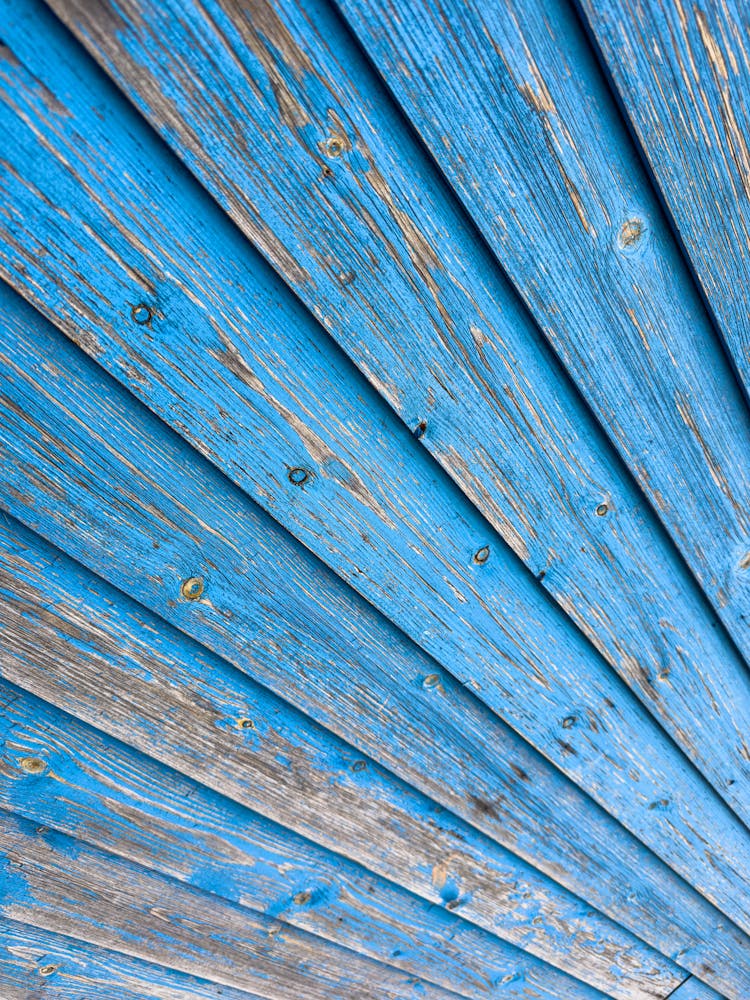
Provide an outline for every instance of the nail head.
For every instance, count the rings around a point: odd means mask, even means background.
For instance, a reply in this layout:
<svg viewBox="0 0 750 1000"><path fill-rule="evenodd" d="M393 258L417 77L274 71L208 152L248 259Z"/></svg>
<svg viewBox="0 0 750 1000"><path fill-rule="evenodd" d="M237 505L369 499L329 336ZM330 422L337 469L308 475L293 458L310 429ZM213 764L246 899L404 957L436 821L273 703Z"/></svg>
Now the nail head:
<svg viewBox="0 0 750 1000"><path fill-rule="evenodd" d="M204 592L205 586L203 578L199 576L195 576L185 579L181 586L181 593L184 599L190 601L196 601L200 599Z"/></svg>

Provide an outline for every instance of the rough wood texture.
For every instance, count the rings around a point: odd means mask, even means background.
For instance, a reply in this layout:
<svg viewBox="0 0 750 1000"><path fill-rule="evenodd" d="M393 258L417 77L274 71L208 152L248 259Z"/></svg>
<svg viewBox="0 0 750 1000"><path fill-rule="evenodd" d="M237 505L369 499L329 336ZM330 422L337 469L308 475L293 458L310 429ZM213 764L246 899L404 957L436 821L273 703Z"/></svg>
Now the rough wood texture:
<svg viewBox="0 0 750 1000"><path fill-rule="evenodd" d="M203 226L197 194L178 217L157 215L152 201L158 177L152 161L148 189L140 195L128 177L140 160L129 155L135 122L117 144L117 178L127 178L127 207L121 207L116 187L108 187L106 219L76 227L76 262L86 233L115 230L114 246L91 261L81 293L98 295L96 311L77 304L75 329L70 321L70 302L48 310L74 336L121 376L123 364L135 368L148 383L145 399L411 636L440 658L441 663L669 865L686 878L743 929L750 930L750 837L603 661L545 596L466 500L435 469L418 444L337 353L323 351L305 336L304 314L298 311L298 326L273 335L261 314L248 337L241 334L248 316L228 320L226 301L216 302L216 315L199 314L200 330L179 307L180 323L198 341L194 353L169 342L169 326L131 322L127 339L121 335L122 307L108 322L98 318L108 305L97 285L100 275L111 294L132 296L134 275L151 269L141 240L124 243L133 214L149 219L172 269L201 257L179 243L198 227L203 243L211 236L208 271L237 268L228 246L243 260L242 241L220 225ZM48 144L85 163L91 155L92 130L77 144L60 138L61 110L50 116L48 91L34 86L26 71L11 60L6 65L28 77L26 86L15 85L35 123L33 133L17 128L13 145L27 164L39 160L38 132L51 128ZM231 562L209 553L213 540L200 556L200 564L214 567L209 618L226 634L228 612L241 621L244 611L239 595L249 579L222 592ZM36 198L28 180L13 187L47 252L65 237L50 216L49 197ZM54 184L57 194L71 210L92 188L66 159ZM319 460L312 483L293 485L283 473L299 461L300 449ZM343 675L336 693L329 689L315 710L333 729L341 722L329 719L354 679ZM162 556L151 551L159 568L146 571L159 606L166 601ZM39 284L59 295L69 282L47 271ZM742 761L745 732L736 731L736 763ZM386 685L377 704L393 703L393 690ZM471 559L490 542L489 560ZM695 732L707 722L705 715L693 714ZM363 696L352 692L348 707L360 704ZM434 721L422 744L434 743ZM187 293L173 286L173 304ZM730 695L717 693L719 711ZM21 252L30 267L28 241ZM159 307L167 316L171 308L164 299ZM85 500L75 497L76 517ZM14 431L23 441L31 429ZM277 290L274 312L282 312ZM458 730L468 723L456 714ZM120 287L111 288L116 269ZM45 63L56 65L45 48ZM246 274L242 282L257 291Z"/></svg>
<svg viewBox="0 0 750 1000"><path fill-rule="evenodd" d="M641 0L637 3L582 0L582 5L614 79L618 91L711 308L746 387L750 390L750 328L748 324L750 271L750 50L748 42L748 4L725 0L691 5L680 0Z"/></svg>
<svg viewBox="0 0 750 1000"><path fill-rule="evenodd" d="M368 0L339 0L339 5L404 110L428 146L683 553L740 648L750 653L746 620L750 607L750 428L744 399L724 358L701 301L571 4L564 0L513 0L500 4L410 0L396 5ZM85 5L92 24L100 5Z"/></svg>
<svg viewBox="0 0 750 1000"><path fill-rule="evenodd" d="M3 1000L120 1000L255 1000L257 995L220 985L85 943L26 924L0 919L0 984Z"/></svg>
<svg viewBox="0 0 750 1000"><path fill-rule="evenodd" d="M179 880L308 931L466 997L525 997L528 989L546 999L599 1000L603 996L430 903L424 902L342 857L329 852L142 755L131 750L13 686L0 682L0 746L0 807ZM29 772L28 761L42 761L42 769Z"/></svg>
<svg viewBox="0 0 750 1000"><path fill-rule="evenodd" d="M234 3L133 0L95 5L58 0L53 5L284 277L554 597L590 637L727 801L750 822L750 680L742 662L592 420L539 343L539 336L392 109L337 18L319 6L255 3L251 15ZM24 204L24 221L9 230L16 248L5 263L11 279L80 340L70 321L82 323L98 358L162 414L182 409L179 426L321 557L452 670L471 647L474 664L496 656L484 641L469 643L435 608L465 592L463 583L428 580L437 600L427 609L415 595L402 602L413 554L425 551L422 540L404 538L389 564L401 566L399 575L385 580L358 535L348 534L354 516L327 491L323 508L310 488L290 509L257 456L226 464L222 448L190 417L218 420L189 378L227 411L217 424L233 442L261 385L265 400L280 387L265 372L258 328L282 319L273 311L254 321L253 347L238 338L230 309L237 292L215 277L197 284L184 266L175 288L175 263L189 257L186 240L164 247L164 232L182 234L172 198L192 220L195 196L178 196L172 178L160 186L152 164L142 206L131 211L132 188L123 189L115 173L127 162L127 177L138 176L144 153L131 152L133 127L91 120L82 80L34 64L38 25L26 41L22 25L8 35L20 59L32 66L72 117L50 121L42 93L27 109L50 152L42 157L36 144L19 150L15 173L5 177L6 195ZM706 450L697 449L705 414L691 430L690 397L685 394L671 464L657 481L648 464L659 449L649 429L647 473L672 505L685 475L698 482L678 524L694 526L695 546L717 554L716 520L734 533L750 490L745 467L750 435L729 420L733 383L719 367L705 397L722 398L723 414L712 417L716 483L705 474ZM234 375L241 360L247 386L228 396L220 362L215 387L207 386L205 353L197 335L206 317L183 299L206 303L210 286L212 335L235 345ZM159 312L151 330L129 335L130 354L100 330L102 315L118 331L133 295L134 274ZM102 249L103 214L81 200L79 189L94 190L104 170L110 195L105 210L117 218L117 249ZM104 255L122 261L119 287L94 290L75 273L83 251L97 273ZM334 468L307 441L286 462L314 468L321 493ZM631 281L636 258L600 242L597 252L624 281ZM605 384L623 383L609 401L627 398L637 376L648 386L636 357L627 380L612 361ZM515 236L514 249L548 259L549 245L536 246L534 230ZM664 419L627 404L622 419L661 428ZM381 553L396 537L371 521L365 533ZM63 218L81 218L96 237L91 246L70 231ZM571 297L569 256L558 247L555 260L565 272L566 282L548 281ZM412 519L421 505L401 480L393 485ZM464 554L440 550L440 572L472 552L467 539ZM657 287L652 279L633 315L651 310ZM290 404L278 402L272 432L289 441L289 428L277 426ZM684 387L697 369L697 354L686 345ZM320 399L307 403L295 380L289 383L307 411L320 413ZM473 551L495 543L485 528L478 528ZM376 497L364 471L347 457L345 462ZM215 237L210 246L216 270L233 271L222 264ZM566 316L573 307L564 296L549 308ZM94 150L116 148L109 170ZM147 354L155 336L165 356L163 363ZM321 423L331 429L348 419L336 411ZM597 326L611 303L591 303ZM191 355L198 349L201 377L190 372ZM273 336L273 362L287 361ZM485 686L477 670L458 674ZM33 251L38 241L48 251L40 262ZM231 366L218 343L210 351ZM325 443L341 459L341 441ZM61 192L72 185L76 193L61 203ZM80 316L82 300L97 320ZM16 179L33 176L34 192ZM424 593L424 566L414 591ZM343 145L327 157L327 141ZM306 387L318 382L307 366ZM650 352L659 371L659 344ZM374 421L369 438L384 434ZM382 3L371 22L386 16ZM296 371L292 357L283 377ZM151 205L158 190L161 212Z"/></svg>
<svg viewBox="0 0 750 1000"><path fill-rule="evenodd" d="M709 987L692 977L670 994L668 1000L724 1000L721 996Z"/></svg>
<svg viewBox="0 0 750 1000"><path fill-rule="evenodd" d="M0 816L0 913L8 919L30 924L259 995L270 1000L371 1000L452 1000L456 995L367 959L279 921L206 894L50 830L41 829L5 811Z"/></svg>
<svg viewBox="0 0 750 1000"><path fill-rule="evenodd" d="M735 996L747 980L747 940L638 843L493 717L461 686L454 683L236 490L6 288L2 316L8 332L2 370L6 387L2 456L8 505L23 519L129 593L388 766L394 772L534 863L702 977L719 977ZM50 672L34 660L36 648L66 648L66 619L76 622L78 601L97 590L91 580L79 582L67 559L35 555L38 546L5 533L10 594L21 594L21 604L4 602L12 623L5 630L6 649L14 649L15 681L27 687L34 675L37 695L67 708L66 682L50 690ZM312 782L294 809L309 801L312 788L335 786L336 822L331 833L327 809L316 810L317 821L341 844L350 829L349 851L376 871L390 858L389 829L397 846L406 833L413 853L425 840L421 829L436 830L434 809L409 800L384 828L373 771L358 779L338 764L335 781ZM144 676L136 714L126 698L121 726L133 725L128 716L147 713L145 752L154 733L175 725L179 747L184 728L161 710L165 694L153 692L152 657L161 665L185 662L185 654L151 625L145 642L128 614L120 643L97 632L85 649L96 666L76 668L77 684L87 683L96 725L109 726L110 716L96 717L102 671L109 679L118 663L125 691ZM460 913L472 914L493 881L468 864L453 881L453 857L462 859L463 830L420 861L415 852L395 879L434 899L435 858L451 859L442 902L460 899ZM231 693L218 713L210 708L202 738L192 720L186 752L200 776L206 755L222 763L227 752L215 753L218 740L236 741L236 729L214 721L257 716ZM200 683L211 660L201 654L198 675L192 665L177 680L176 691L197 691L213 706L216 667L210 670L211 684ZM198 571L206 573L206 593L200 602L179 600L180 581ZM102 596L85 619L110 624L118 604ZM277 801L286 765L277 762L274 777L263 784L263 796ZM502 904L502 893L495 904L511 928L521 914L516 896ZM367 797L351 807L344 792L365 785ZM51 605L64 620L59 626L34 609ZM232 786L234 766L221 771L222 791ZM670 813L661 795L651 814ZM505 930L494 923L490 905L488 928ZM577 975L589 974L583 958ZM577 933L560 943L564 952Z"/></svg>

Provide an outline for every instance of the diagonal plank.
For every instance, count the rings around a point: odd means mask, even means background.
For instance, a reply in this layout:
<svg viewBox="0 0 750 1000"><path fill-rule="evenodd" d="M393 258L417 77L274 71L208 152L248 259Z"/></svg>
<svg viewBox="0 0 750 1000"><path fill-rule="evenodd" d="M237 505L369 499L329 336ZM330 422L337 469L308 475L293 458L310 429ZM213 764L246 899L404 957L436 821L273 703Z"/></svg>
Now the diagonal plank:
<svg viewBox="0 0 750 1000"><path fill-rule="evenodd" d="M15 360L3 371L5 420L2 429L6 504L24 520L136 598L392 769L395 773L532 862L701 976L740 980L724 991L740 997L747 974L748 941L610 818L492 716L467 690L453 682L260 511L6 288L2 310ZM6 532L6 644L9 679L27 687L35 677L34 693L67 708L67 681L50 691L54 675L34 658L34 650L62 643L77 619L78 593L90 604L97 587L81 580L61 555L33 556L38 546ZM424 830L435 830L434 810L407 803L399 808L392 830L365 803L375 804L372 772L366 778L368 797L349 808L343 794L360 784L338 773L317 784L335 791L343 816L358 816L354 856L376 872L399 855L398 844L404 835L411 846L425 843ZM98 703L98 675L121 663L125 691L144 675L140 712L153 705L144 750L163 723L164 690L153 693L150 661L161 633L149 624L145 651L136 618L118 643L96 632L73 674ZM435 858L464 858L465 829L419 859L393 879L425 895L425 873L435 873ZM475 874L470 862L443 903L459 898L461 914L472 914L495 879L501 886L512 879ZM180 582L200 568L208 572L206 593L199 602L179 600ZM207 661L201 655L198 673L190 666L174 680L178 691L199 689L210 705L212 687L199 684ZM264 795L275 801L274 787L284 787L286 752L274 753L278 777L265 785L259 803L239 799L263 812ZM488 929L512 927L519 899L493 900L505 922L497 925L490 902ZM213 708L206 721L209 748L222 738L234 745L237 726L217 727ZM218 718L266 717L230 695ZM103 606L87 612L86 621L110 623L116 601L102 597ZM250 768L252 757L222 773L217 791L232 787L232 775ZM341 850L348 824L343 821L321 841ZM52 605L63 618L57 639L43 633L57 622L38 610ZM619 967L618 950L598 945L592 950L609 966ZM173 644L156 658L161 665L186 661ZM193 776L205 773L203 738L196 743ZM143 664L122 662L122 650L142 652ZM306 781L294 808L307 805L311 792ZM538 928L545 958L556 952ZM650 812L670 816L666 797ZM590 941L587 912L580 938ZM397 836L391 852L385 848L390 832ZM196 734L196 720L188 716L187 730ZM373 825L366 835L360 825L369 817ZM361 854L375 846L375 861ZM127 712L121 726L133 727ZM178 746L185 727L177 726Z"/></svg>
<svg viewBox="0 0 750 1000"><path fill-rule="evenodd" d="M133 751L9 684L0 683L0 735L6 779L0 787L0 807L151 869L300 928L467 998L526 996L529 988L540 998L595 998L603 996L429 903L425 903L354 864L317 846Z"/></svg>
<svg viewBox="0 0 750 1000"><path fill-rule="evenodd" d="M692 977L679 986L674 992L670 994L668 1000L724 1000L721 996L709 987Z"/></svg>
<svg viewBox="0 0 750 1000"><path fill-rule="evenodd" d="M373 870L477 924L515 941L532 953L552 955L562 965L605 985L615 997L662 997L682 978L678 969L532 869L393 777L202 649L168 632L157 620L21 528L3 532L2 629L6 653L2 669L9 678L206 785L335 850L360 859ZM669 948L689 950L703 963L728 949L737 950L748 939L730 929L717 946L700 944L696 932L722 918L665 870L662 882L658 865L651 876L661 898L641 877L628 886L659 910L654 926L667 928ZM337 892L353 896L361 913L369 906L386 910L381 882L368 883L363 903L355 882L346 882L346 865L337 872ZM500 740L511 772L538 787L544 780L531 754L519 754ZM512 801L508 777L497 767L494 786ZM514 814L497 798L497 819L511 827ZM631 863L648 868L650 857L636 846ZM574 827L587 837L591 827L578 815ZM674 900L681 924L679 934L667 900ZM738 984L748 981L747 970L728 973ZM107 710L102 712L102 678L106 678ZM564 809L554 806L561 823L571 823ZM250 718L254 726L238 726L238 719ZM582 801L571 803L571 812L580 813ZM556 799L565 801L565 788L559 787ZM614 851L628 847L618 838ZM52 659L39 650L54 650Z"/></svg>
<svg viewBox="0 0 750 1000"><path fill-rule="evenodd" d="M118 4L123 23L101 4L80 9L67 1L56 5L70 23L88 25L97 54L237 221L259 245L445 468L604 654L741 817L750 821L749 754L750 690L747 672L631 482L613 458L602 435L539 343L540 338L443 192L409 135L389 116L383 96L337 20L281 3L277 14L258 4L259 33L235 10L241 41L217 4L139 3ZM71 115L50 117L42 93L18 112L34 122L34 144L20 148L5 192L24 208L24 220L6 229L8 276L72 334L83 310L94 310L122 337L136 274L160 313L132 356L138 331L128 331L128 350L102 335L100 322L83 322L98 358L162 414L175 411L153 384L155 366L191 412L216 420L212 406L202 407L194 383L205 386L205 356L190 383L176 377L198 345L186 346L179 325L198 331L206 320L183 293L205 303L207 283L224 317L238 295L216 276L196 284L187 265L179 274L180 290L164 278L186 254L184 238L176 249L163 247L164 231L183 232L174 219L154 221L153 196L160 189L162 207L175 195L172 182L158 187L151 166L146 202L130 208L138 159L130 149L134 125L94 122L88 108L101 84L92 80L87 103L82 85L34 64L39 28L35 18L33 39L16 26L6 34ZM416 550L408 539L394 556L401 568L398 579L386 581L357 536L344 535L353 519L335 508L329 493L324 511L299 502L289 511L267 478L248 484L246 461L238 480L331 566L445 664L460 655L440 623L407 618L417 598L401 601L410 574L402 553ZM77 263L88 248L67 222L77 218L98 236L89 258L96 273L104 254L127 259L120 286L97 296L77 278ZM148 262L131 247L110 251L100 245L109 224L80 197L80 186L96 193L106 177L107 212L125 239L149 250ZM209 446L221 463L221 450L185 412L179 424L199 448ZM231 434L244 409L217 384L228 419L223 433ZM343 138L347 154L327 159L318 148L332 132ZM150 354L154 335L172 368L166 372ZM279 332L268 352L275 361L286 360ZM24 87L16 73L7 85L12 103ZM246 361L249 347L230 332L231 341ZM316 473L326 478L328 471L307 446ZM91 150L112 144L106 163ZM208 94L224 95L210 114ZM32 184L39 190L35 208L28 204ZM251 366L258 375L258 336ZM219 271L217 240L209 250ZM421 503L407 499L409 517ZM76 192L52 209L72 185ZM293 122L282 110L293 101ZM116 176L125 163L127 185ZM346 418L333 413L329 427Z"/></svg>
<svg viewBox="0 0 750 1000"><path fill-rule="evenodd" d="M274 919L202 892L50 830L41 829L5 811L0 816L0 914L11 920L27 923L249 992L271 1000L298 1000L302 996L315 1000L449 1000L456 995L353 953Z"/></svg>
<svg viewBox="0 0 750 1000"><path fill-rule="evenodd" d="M180 209L211 249L189 252L180 244L164 247L170 233L185 231L172 216L154 215L154 193L175 184L157 188L155 164L140 198L129 176L140 157L116 157L118 177L126 179L121 201L108 186L106 205L98 194L102 179L90 183L56 156L42 157L43 150L64 149L64 158L91 153L92 134L61 145L59 126L68 119L18 63L7 63L17 80L6 105L20 122L35 112L33 129L16 128L12 145L20 159L12 201L23 213L23 241L7 244L27 272L37 260L64 266L24 282L29 293L51 289L46 308L68 332L120 375L134 367L150 404L400 626L514 728L745 930L750 928L750 840L747 833L718 802L604 662L550 603L467 500L440 476L419 445L338 353L314 340L318 330L290 298L284 310L278 285L272 294L245 273L225 296L214 298L219 268L237 274L233 253L248 261L249 248L219 214L213 230L200 226L200 200L195 193ZM701 710L685 716L705 748L715 750L717 733L725 733L721 756L713 758L728 796L743 804L748 786L733 775L749 764L740 712L750 681L738 669L735 702L728 688L712 690L712 715L705 710L705 686L693 679ZM113 311L109 296L133 296L135 275L150 288L153 265L141 242L125 239L131 217L146 218L168 271L182 265L192 273L197 258L211 277L210 287L161 289L160 314L142 324L135 309L124 338L122 309ZM104 215L72 228L69 213L82 199ZM246 335L250 291L267 307ZM213 314L186 305L199 291L214 302ZM89 239L93 248L82 287L79 262ZM65 224L52 214L53 199L62 200ZM80 290L73 302L61 293L71 282ZM48 194L37 195L36 180L50 185ZM102 248L100 233L113 233L112 244ZM28 244L38 238L41 251L32 255ZM40 145L37 134L46 127L50 136ZM726 774L726 751L736 765ZM681 728L683 746L694 747ZM242 308L230 311L239 294ZM135 124L127 124L129 146ZM25 176L41 163L39 175Z"/></svg>
<svg viewBox="0 0 750 1000"><path fill-rule="evenodd" d="M36 989L47 1000L134 1000L232 1000L257 1000L257 995L187 975L26 924L0 919L0 986L4 1000L29 1000Z"/></svg>
<svg viewBox="0 0 750 1000"><path fill-rule="evenodd" d="M394 5L361 0L340 0L339 6L511 278L680 549L743 653L750 652L746 620L750 606L750 429L745 402L584 33L569 0L515 0L499 4L412 0ZM96 7L86 5L94 21Z"/></svg>
<svg viewBox="0 0 750 1000"><path fill-rule="evenodd" d="M636 133L712 311L720 327L745 387L750 389L750 330L748 322L750 271L750 50L747 5L731 0L698 4L641 0L639 4L582 0L582 5Z"/></svg>

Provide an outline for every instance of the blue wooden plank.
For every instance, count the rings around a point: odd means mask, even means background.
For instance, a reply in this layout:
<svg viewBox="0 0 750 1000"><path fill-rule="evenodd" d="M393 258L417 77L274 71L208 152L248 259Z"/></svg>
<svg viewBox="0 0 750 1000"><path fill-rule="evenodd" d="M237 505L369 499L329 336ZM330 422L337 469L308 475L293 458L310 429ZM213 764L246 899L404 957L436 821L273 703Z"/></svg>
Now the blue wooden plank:
<svg viewBox="0 0 750 1000"><path fill-rule="evenodd" d="M750 338L748 334L748 285L750 277L750 180L750 104L750 59L747 41L747 5L731 0L691 6L679 0L643 0L639 4L581 1L630 119L714 316L717 320L746 389L750 387Z"/></svg>
<svg viewBox="0 0 750 1000"><path fill-rule="evenodd" d="M0 812L0 913L7 918L51 930L97 945L274 1000L385 1000L455 1000L457 995L366 958L275 919L202 892L46 828L41 828L11 813Z"/></svg>
<svg viewBox="0 0 750 1000"><path fill-rule="evenodd" d="M258 995L216 984L163 967L75 940L56 933L18 922L0 919L0 986L4 1000L27 1000L35 996L43 996L45 1000L138 1000L158 998L162 1000L254 1000Z"/></svg>
<svg viewBox="0 0 750 1000"><path fill-rule="evenodd" d="M464 3L457 0L412 0L394 5L358 0L339 0L339 5L396 98L441 167L682 552L740 649L750 652L746 621L750 604L750 423L745 402L683 259L572 4L565 0L517 0L501 4Z"/></svg>
<svg viewBox="0 0 750 1000"><path fill-rule="evenodd" d="M278 284L273 291L236 266L252 252L221 215L204 226L200 197L191 186L178 217L162 217L153 200L156 191L176 191L175 164L170 157L170 179L157 189L157 159L148 159L149 185L140 192L130 179L140 160L131 154L137 120L103 135L95 148L116 144L117 175L108 177L105 215L76 229L69 245L70 213L79 202L97 208L88 173L79 174L71 159L80 148L84 171L91 158L95 123L86 106L87 136L61 144L59 123L71 120L57 112L45 149L64 149L64 160L42 158L37 134L48 119L49 88L42 92L26 70L16 64L12 103L22 102L22 116L34 118L34 130L15 128L13 147L22 160L8 182L24 211L24 233L34 232L49 262L52 248L63 242L62 260L75 266L40 278L39 288L55 284L51 296L64 298L54 316L117 373L134 368L149 384L144 397L157 410L352 583L504 719L657 854L744 929L750 929L750 835L719 801L610 669L554 607L477 512L428 459L421 447L331 345L311 339L319 332L291 298L284 308ZM122 307L100 323L97 310L108 306L99 290L96 311L82 301L100 281L114 299L133 295L135 274L145 288L154 267L129 228L135 215L154 233L167 271L182 263L189 274L200 259L203 279L187 293L178 284L162 290L158 314L144 324L128 310L128 338L121 335ZM77 277L86 234L106 233L113 245L103 252L98 235L84 285ZM725 735L737 765L747 769L743 727ZM219 578L210 604L217 624L237 600L236 589L222 594L223 607L217 606ZM169 350L173 323L190 334L192 349ZM218 300L213 292L224 268L239 283ZM268 309L253 315L251 336L241 334L248 325L249 291ZM726 691L716 703L725 726L735 726ZM151 572L157 602L165 602L163 570ZM721 780L728 790L748 791L733 771ZM66 222L62 226L49 209L53 199L63 200ZM188 252L181 242L199 231L202 249ZM50 184L49 195L37 198L31 180ZM74 90L58 81L58 92L70 107ZM696 733L710 722L705 712L693 716ZM61 64L46 51L44 64L62 73ZM32 266L28 245L21 250L24 270ZM78 291L75 304L64 293L72 282ZM701 740L707 748L717 737L712 719L709 738ZM41 26L36 18L33 25L37 49ZM306 474L309 458L315 459L314 475ZM739 672L736 679L747 688L748 676ZM204 304L188 313L189 300ZM242 308L228 312L239 295ZM333 702L315 709L330 713ZM29 173L41 161L40 175ZM739 701L748 693L736 687Z"/></svg>
<svg viewBox="0 0 750 1000"><path fill-rule="evenodd" d="M453 682L215 471L6 288L2 314L6 327L4 447L5 503L22 518L142 602L388 766L398 775L526 858L699 975L707 975L733 997L747 988L749 949L744 936L477 702L464 687ZM115 615L118 605L89 578L82 580L68 560L6 530L5 648L9 678L79 715L78 699L88 702L87 720L128 741L132 696L117 700L102 716L100 676L120 671L126 693L143 676L139 703L147 721L139 746L143 751L173 716L181 770L192 757L192 776L206 776L204 745L223 748L209 759L222 768L218 787L262 812L289 782L284 741L257 772L252 752L236 761L231 750L237 727L216 725L215 719L269 718L279 727L278 712L242 708L258 691L237 693L241 674L222 684L219 712L212 707L219 667L205 653L183 652L149 620L144 632L139 615L128 611L124 633ZM303 781L286 824L310 834L291 818L302 808L317 840L344 852L427 898L458 899L462 915L509 937L515 932L530 951L536 943L550 961L563 963L569 947L589 942L596 915L584 906L557 942L555 910L576 916L552 882L536 891L532 873L513 875L487 843L477 852L471 829L381 783L373 767L359 780L333 747L334 777ZM195 710L174 701L163 715L170 688L156 688L150 664L155 654L160 668L181 664L174 687L198 692L211 708L200 732ZM66 676L51 690L55 677L33 651L61 646L70 655L65 638L71 628L84 653L69 669L81 694L71 697ZM620 964L616 930L605 927L589 957L579 949L579 978L597 968L597 954L616 971ZM283 736L295 746L315 746L312 758L328 759L307 729L293 720ZM100 629L87 645L77 627L81 600L87 605L86 621L100 621L114 630L114 642ZM180 600L180 582L203 571L207 591L200 601ZM528 927L526 906L541 906L551 900L534 931ZM252 774L260 797L251 801L238 775ZM505 891L506 885L530 885L530 902ZM382 804L396 802L393 823L384 825ZM343 846L354 814L361 834ZM58 629L41 610L50 605L62 619ZM330 790L321 811L311 790ZM273 780L259 780L274 760ZM330 823L338 802L342 821ZM364 798L348 798L362 784Z"/></svg>
<svg viewBox="0 0 750 1000"><path fill-rule="evenodd" d="M614 458L600 430L541 345L540 336L387 101L340 22L324 5L264 4L251 23L219 4L133 2L77 6L66 0L57 7L237 222L259 246L434 455L746 822L750 822L750 767L745 735L750 725L750 691L747 671L633 483ZM67 150L52 167L33 144L18 157L6 196L25 204L23 223L9 227L11 279L73 334L83 321L100 359L165 417L176 410L149 381L151 339L141 339L136 360L76 311L80 302L117 327L126 313L134 274L147 275L145 293L162 305L154 328L173 368L159 373L185 403L180 427L221 462L223 453L192 414L216 421L213 406L203 408L193 383L205 384L206 358L199 353L200 374L180 385L173 366L184 369L194 349L180 329L200 330L206 319L192 303L205 299L205 285L183 269L178 290L166 277L189 244L163 246L163 231L184 232L173 217L154 226L153 195L158 190L161 209L176 196L173 179L157 185L154 153L144 137L138 157L130 148L136 129L118 104L105 130L89 111L103 90L82 65L64 75L58 63L76 60L68 44L54 36L61 59L35 63L40 26L16 14L5 31L18 52L72 116L63 127ZM435 607L408 618L419 597L401 601L410 568L403 556L423 548L406 538L393 559L399 578L386 579L351 526L355 521L328 492L322 510L310 490L289 509L274 485L275 470L249 484L246 471L260 466L256 455L229 472L314 550L444 664L457 663L468 642L449 643L453 623L430 620ZM138 176L145 156L149 160L148 201L135 214L146 222L131 239L152 249L149 261L129 249L120 287L83 288L69 261L88 248L49 207L73 184L62 213L99 234L106 231L105 215L82 203L79 187L94 190L103 180L116 202L134 197L116 174L127 163L127 178ZM748 494L742 454L749 439L743 428L716 422L732 447L722 449L739 502ZM231 306L238 294L213 273L209 283L223 316L243 322ZM240 402L220 389L227 418L218 425L231 436L253 395ZM88 162L87 147L95 134L112 150L109 165ZM31 208L19 177L32 178L48 200ZM397 488L411 516L424 505L401 478ZM331 470L304 444L305 462L322 481ZM364 531L379 554L390 544L371 522ZM331 134L342 138L341 156L320 153ZM288 334L278 330L268 351L278 361ZM187 187L179 202L192 223L194 199ZM677 474L692 468L676 440ZM41 98L25 111L45 123ZM98 273L103 250L93 246L91 270ZM324 422L329 429L347 419L335 411ZM57 121L47 135L52 150L60 133ZM251 368L258 363L258 336L254 338ZM481 641L473 647L476 663L484 655ZM309 367L308 382L327 377ZM12 94L25 86L18 77L10 88ZM717 507L709 520L725 521Z"/></svg>
<svg viewBox="0 0 750 1000"><path fill-rule="evenodd" d="M674 992L670 994L668 1000L723 1000L720 994L693 977L692 977L679 986Z"/></svg>
<svg viewBox="0 0 750 1000"><path fill-rule="evenodd" d="M409 894L339 855L333 854L113 740L10 684L0 682L0 761L9 779L0 785L0 807L203 890L269 915L465 997L527 997L530 990L541 1000L602 1000L602 995L455 916Z"/></svg>

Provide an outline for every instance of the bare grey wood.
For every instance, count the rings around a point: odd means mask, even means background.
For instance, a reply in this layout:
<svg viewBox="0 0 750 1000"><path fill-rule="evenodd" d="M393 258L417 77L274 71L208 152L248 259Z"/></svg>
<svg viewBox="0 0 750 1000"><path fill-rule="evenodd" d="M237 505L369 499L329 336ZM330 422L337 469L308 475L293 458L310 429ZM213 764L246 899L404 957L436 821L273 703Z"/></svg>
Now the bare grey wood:
<svg viewBox="0 0 750 1000"><path fill-rule="evenodd" d="M2 918L0 922L0 996L5 1000L128 1000L258 1000L257 995L200 979L36 927Z"/></svg>
<svg viewBox="0 0 750 1000"><path fill-rule="evenodd" d="M198 891L52 831L39 829L4 810L0 815L0 847L5 855L0 864L0 913L9 919L37 926L252 993L271 1000L298 1000L302 996L315 1000L450 1000L455 994L407 976L268 917Z"/></svg>

